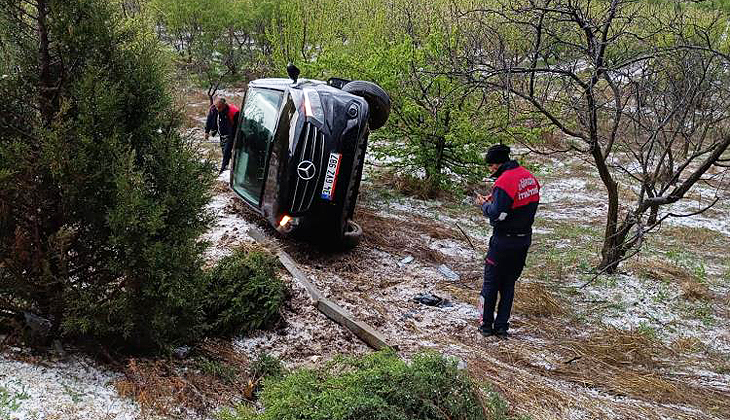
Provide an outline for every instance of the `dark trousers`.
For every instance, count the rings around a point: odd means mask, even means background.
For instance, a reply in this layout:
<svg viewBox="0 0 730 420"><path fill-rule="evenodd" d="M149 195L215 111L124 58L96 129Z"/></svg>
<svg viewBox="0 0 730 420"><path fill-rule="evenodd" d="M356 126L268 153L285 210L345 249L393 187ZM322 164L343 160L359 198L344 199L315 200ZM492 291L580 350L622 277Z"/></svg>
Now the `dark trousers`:
<svg viewBox="0 0 730 420"><path fill-rule="evenodd" d="M481 293L484 299L483 324L487 327L508 330L509 322L514 296L515 283L521 274L525 264L528 249L531 243L531 236L501 236L493 235L490 239L489 249L486 257L484 275L484 281ZM499 296L499 305L497 309L497 316L495 321L494 314L498 294Z"/></svg>
<svg viewBox="0 0 730 420"><path fill-rule="evenodd" d="M220 144L223 155L221 169L221 171L228 167L230 159L231 159L233 143L233 139L231 136L227 136L221 135L220 138Z"/></svg>

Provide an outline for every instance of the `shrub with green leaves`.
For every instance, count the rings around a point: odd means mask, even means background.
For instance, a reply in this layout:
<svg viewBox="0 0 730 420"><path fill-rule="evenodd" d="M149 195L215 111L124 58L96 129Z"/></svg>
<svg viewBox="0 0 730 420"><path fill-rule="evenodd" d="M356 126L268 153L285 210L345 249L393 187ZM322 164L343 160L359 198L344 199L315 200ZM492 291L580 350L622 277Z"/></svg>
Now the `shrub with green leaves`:
<svg viewBox="0 0 730 420"><path fill-rule="evenodd" d="M257 358L253 361L249 367L250 376L256 379L271 377L281 378L285 372L285 368L280 359L265 352L262 352L257 355Z"/></svg>
<svg viewBox="0 0 730 420"><path fill-rule="evenodd" d="M279 311L285 299L285 287L276 274L278 263L274 256L259 251L247 252L243 250L238 250L232 254L221 259L217 265L207 273L209 287L206 302L206 314L212 333L226 335L239 334L258 329L272 326L279 318Z"/></svg>
<svg viewBox="0 0 730 420"><path fill-rule="evenodd" d="M281 379L265 379L262 397L264 412L257 414L242 407L235 413L224 413L221 417L227 420L267 420L324 419L339 420L352 419L385 420L450 419L454 420L481 419L505 419L504 406L498 398L489 400L481 398L481 391L463 371L458 370L455 361L432 353L419 354L410 362L406 362L390 351L383 351L360 358L345 357L336 359L319 369L300 369Z"/></svg>

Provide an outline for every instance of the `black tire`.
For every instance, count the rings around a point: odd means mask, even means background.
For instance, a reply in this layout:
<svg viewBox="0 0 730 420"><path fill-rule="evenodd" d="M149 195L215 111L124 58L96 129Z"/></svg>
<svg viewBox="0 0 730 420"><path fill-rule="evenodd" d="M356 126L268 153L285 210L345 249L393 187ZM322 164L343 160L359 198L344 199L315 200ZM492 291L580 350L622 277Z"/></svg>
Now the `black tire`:
<svg viewBox="0 0 730 420"><path fill-rule="evenodd" d="M343 91L362 97L367 101L370 111L369 121L368 122L371 130L375 130L383 126L387 122L391 108L391 102L389 96L381 87L374 83L366 81L351 81L342 88Z"/></svg>
<svg viewBox="0 0 730 420"><path fill-rule="evenodd" d="M363 233L362 229L358 224L351 220L348 220L346 226L343 238L342 244L345 249L351 249L357 246L359 243Z"/></svg>

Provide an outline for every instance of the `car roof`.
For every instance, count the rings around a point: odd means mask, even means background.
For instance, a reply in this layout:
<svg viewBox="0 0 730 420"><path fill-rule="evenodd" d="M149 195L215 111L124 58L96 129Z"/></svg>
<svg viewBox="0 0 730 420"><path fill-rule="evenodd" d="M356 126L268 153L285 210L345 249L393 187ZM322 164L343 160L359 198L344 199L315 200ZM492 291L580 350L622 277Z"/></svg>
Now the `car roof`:
<svg viewBox="0 0 730 420"><path fill-rule="evenodd" d="M272 88L279 90L284 90L292 88L301 88L311 86L326 85L326 82L312 79L300 79L294 84L291 79L285 78L264 78L254 80L249 83L249 87Z"/></svg>

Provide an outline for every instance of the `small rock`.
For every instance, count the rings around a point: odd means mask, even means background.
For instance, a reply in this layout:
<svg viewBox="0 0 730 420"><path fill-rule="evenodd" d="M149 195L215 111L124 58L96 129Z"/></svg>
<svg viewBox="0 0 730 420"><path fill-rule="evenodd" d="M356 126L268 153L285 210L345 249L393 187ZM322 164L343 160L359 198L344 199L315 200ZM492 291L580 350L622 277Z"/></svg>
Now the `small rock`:
<svg viewBox="0 0 730 420"><path fill-rule="evenodd" d="M430 293L420 293L414 297L414 301L428 306L438 306L443 300L442 298L437 296Z"/></svg>
<svg viewBox="0 0 730 420"><path fill-rule="evenodd" d="M173 355L179 359L183 359L187 357L192 349L188 346L182 346L172 350Z"/></svg>
<svg viewBox="0 0 730 420"><path fill-rule="evenodd" d="M400 259L400 264L408 264L414 261L414 257L409 255L401 260Z"/></svg>
<svg viewBox="0 0 730 420"><path fill-rule="evenodd" d="M458 274L445 265L446 264L441 264L439 267L438 271L448 279L452 281L458 281L460 278L459 274Z"/></svg>

